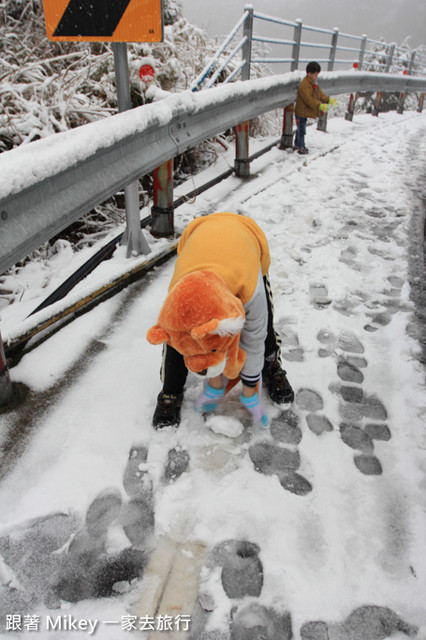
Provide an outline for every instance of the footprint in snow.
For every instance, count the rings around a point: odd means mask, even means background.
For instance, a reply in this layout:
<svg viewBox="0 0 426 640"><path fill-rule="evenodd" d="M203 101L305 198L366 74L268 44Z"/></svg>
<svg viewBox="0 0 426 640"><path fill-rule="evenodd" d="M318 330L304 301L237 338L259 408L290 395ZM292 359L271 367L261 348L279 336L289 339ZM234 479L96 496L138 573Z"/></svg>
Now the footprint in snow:
<svg viewBox="0 0 426 640"><path fill-rule="evenodd" d="M309 286L310 300L314 307L318 309L322 309L326 307L331 304L331 300L328 296L328 291L327 287L323 284L319 283L311 283Z"/></svg>
<svg viewBox="0 0 426 640"><path fill-rule="evenodd" d="M333 426L327 417L318 412L322 410L324 405L322 397L316 391L309 389L300 389L296 395L296 404L300 410L307 411L306 418L306 422L309 428L315 435L319 436L325 432L333 431Z"/></svg>
<svg viewBox="0 0 426 640"><path fill-rule="evenodd" d="M273 475L277 476L283 488L297 495L304 496L312 491L312 486L309 481L297 472L301 462L298 450L293 450L279 444L263 441L255 444L249 447L249 455L254 465L255 470L266 475ZM271 434L283 438L286 433L297 441L298 439L298 428L290 427L287 431L280 424L276 417L271 428Z"/></svg>
<svg viewBox="0 0 426 640"><path fill-rule="evenodd" d="M314 621L305 623L300 630L301 640L349 640L384 640L399 632L413 638L417 636L418 628L405 621L389 608L380 606L366 605L356 609L341 623L329 623L322 621Z"/></svg>

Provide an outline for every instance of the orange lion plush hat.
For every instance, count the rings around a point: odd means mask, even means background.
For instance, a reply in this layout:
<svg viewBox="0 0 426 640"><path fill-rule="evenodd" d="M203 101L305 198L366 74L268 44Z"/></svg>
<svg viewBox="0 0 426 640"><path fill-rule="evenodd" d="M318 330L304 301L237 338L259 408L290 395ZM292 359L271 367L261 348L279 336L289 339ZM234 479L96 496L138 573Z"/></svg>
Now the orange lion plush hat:
<svg viewBox="0 0 426 640"><path fill-rule="evenodd" d="M210 271L196 271L182 277L171 289L162 307L156 324L147 331L147 340L152 344L160 344L165 342L183 355L186 366L190 371L209 375L209 368L215 367L214 375L218 375L222 364L224 375L230 379L237 378L243 366L246 355L239 346L240 332L244 324L245 315L242 303L230 290L222 278Z"/></svg>

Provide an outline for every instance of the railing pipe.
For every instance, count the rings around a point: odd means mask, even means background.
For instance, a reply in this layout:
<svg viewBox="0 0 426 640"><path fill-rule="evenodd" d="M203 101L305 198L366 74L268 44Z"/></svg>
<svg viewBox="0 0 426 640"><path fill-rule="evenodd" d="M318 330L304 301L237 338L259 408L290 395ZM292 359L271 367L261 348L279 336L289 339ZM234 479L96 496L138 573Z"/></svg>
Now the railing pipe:
<svg viewBox="0 0 426 640"><path fill-rule="evenodd" d="M248 17L248 13L246 10L243 15L232 30L227 37L224 42L210 61L203 69L199 75L192 83L190 87L191 91L196 91L204 81L209 74L215 67L217 62L224 51L228 45L233 39L241 27L245 22Z"/></svg>
<svg viewBox="0 0 426 640"><path fill-rule="evenodd" d="M329 35L333 35L333 30L324 28L314 27L316 26L306 25L304 23L303 28L304 30L314 32L321 33Z"/></svg>
<svg viewBox="0 0 426 640"><path fill-rule="evenodd" d="M270 16L265 14L257 13L259 12L254 11L253 16L258 19L286 26L293 27L297 26L295 22Z"/></svg>
<svg viewBox="0 0 426 640"><path fill-rule="evenodd" d="M292 46L296 44L295 41L291 40L285 40L273 38L272 37L256 36L253 35L252 40L254 41L267 43L272 44L287 45Z"/></svg>
<svg viewBox="0 0 426 640"><path fill-rule="evenodd" d="M228 56L216 71L206 84L205 88L210 88L216 81L221 73L235 56L244 46L246 42L246 37L244 37L234 48Z"/></svg>
<svg viewBox="0 0 426 640"><path fill-rule="evenodd" d="M234 70L225 80L223 84L227 84L233 80L243 68L246 64L246 60L242 60Z"/></svg>
<svg viewBox="0 0 426 640"><path fill-rule="evenodd" d="M319 43L304 41L300 41L300 46L311 48L326 49L330 49L330 45L328 44ZM329 60L329 58L326 59Z"/></svg>

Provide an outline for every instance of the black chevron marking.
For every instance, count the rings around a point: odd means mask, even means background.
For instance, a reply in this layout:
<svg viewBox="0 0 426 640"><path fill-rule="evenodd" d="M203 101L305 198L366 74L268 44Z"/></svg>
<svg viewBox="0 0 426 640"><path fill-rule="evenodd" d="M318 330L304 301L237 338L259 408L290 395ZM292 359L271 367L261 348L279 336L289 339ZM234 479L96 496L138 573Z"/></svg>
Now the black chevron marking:
<svg viewBox="0 0 426 640"><path fill-rule="evenodd" d="M58 25L53 35L69 37L77 36L96 37L111 37L118 25L130 1L131 0L70 0Z"/></svg>

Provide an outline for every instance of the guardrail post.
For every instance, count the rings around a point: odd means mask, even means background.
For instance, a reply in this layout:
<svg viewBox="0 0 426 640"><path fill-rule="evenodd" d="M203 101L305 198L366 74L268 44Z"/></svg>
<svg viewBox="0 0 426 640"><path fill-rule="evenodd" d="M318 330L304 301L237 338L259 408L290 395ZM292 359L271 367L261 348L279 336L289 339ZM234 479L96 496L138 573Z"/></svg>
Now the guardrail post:
<svg viewBox="0 0 426 640"><path fill-rule="evenodd" d="M396 110L398 114L403 114L404 106L405 99L407 94L406 92L401 92L399 96L399 102L398 100L397 110ZM403 74L408 76L408 70L404 70Z"/></svg>
<svg viewBox="0 0 426 640"><path fill-rule="evenodd" d="M423 109L423 106L426 93L423 93L421 94L420 95L417 110L417 112L421 113Z"/></svg>
<svg viewBox="0 0 426 640"><path fill-rule="evenodd" d="M251 63L252 42L253 30L253 17L254 9L252 5L245 5L244 10L249 13L244 23L243 34L245 41L242 48L242 59L246 62L242 69L241 76L242 80L246 80L250 79Z"/></svg>
<svg viewBox="0 0 426 640"><path fill-rule="evenodd" d="M288 105L284 108L283 119L283 127L281 140L279 148L282 150L290 148L293 148L293 124L294 104L290 104L292 105Z"/></svg>
<svg viewBox="0 0 426 640"><path fill-rule="evenodd" d="M360 70L363 63L367 42L367 36L368 35L364 34L362 36L362 40L360 50L358 63Z"/></svg>
<svg viewBox="0 0 426 640"><path fill-rule="evenodd" d="M331 42L330 57L328 64L328 71L332 71L334 67L334 65L336 54L337 48L337 44L339 32L339 28L335 27L333 31L334 31Z"/></svg>
<svg viewBox="0 0 426 640"><path fill-rule="evenodd" d="M379 115L383 96L383 92L377 92L375 97L372 111L372 115L377 117Z"/></svg>
<svg viewBox="0 0 426 640"><path fill-rule="evenodd" d="M417 52L415 51L413 51L411 55L408 71L408 75L412 75L414 69L415 59Z"/></svg>
<svg viewBox="0 0 426 640"><path fill-rule="evenodd" d="M348 104L346 113L345 114L345 120L351 121L352 123L355 109L356 102L358 97L358 93L354 93L356 94L351 93L350 96Z"/></svg>
<svg viewBox="0 0 426 640"><path fill-rule="evenodd" d="M236 176L241 177L248 177L250 174L249 151L249 121L244 122L235 127L236 145L236 156L234 162L234 168Z"/></svg>
<svg viewBox="0 0 426 640"><path fill-rule="evenodd" d="M396 45L395 43L392 43L388 54L385 69L385 73L389 72L390 68L392 64L393 57Z"/></svg>
<svg viewBox="0 0 426 640"><path fill-rule="evenodd" d="M348 103L347 110L345 114L345 120L347 120L352 122L355 109L356 102L358 97L358 93L354 93L356 94L351 93L350 96ZM359 63L353 63L353 66L354 70L360 69L359 68Z"/></svg>
<svg viewBox="0 0 426 640"><path fill-rule="evenodd" d="M125 193L126 211L126 229L123 235L122 244L127 244L127 257L134 255L146 254L150 253L150 248L144 236L140 227L140 213L138 189L138 183L135 181L124 188ZM119 111L121 112L131 109L129 75L126 43L122 42L113 42L113 49L117 89L118 105Z"/></svg>
<svg viewBox="0 0 426 640"><path fill-rule="evenodd" d="M323 112L321 112L318 118L317 126L317 130L321 131L326 132L327 128L327 113Z"/></svg>
<svg viewBox="0 0 426 640"><path fill-rule="evenodd" d="M153 171L154 205L151 210L151 232L154 237L166 237L174 235L174 218L173 195L173 172L174 162L172 158Z"/></svg>
<svg viewBox="0 0 426 640"><path fill-rule="evenodd" d="M384 92L377 92L375 98L372 113L373 116L377 116L380 112L383 95ZM384 71L385 73L389 72L392 62L396 44L394 42L390 47Z"/></svg>
<svg viewBox="0 0 426 640"><path fill-rule="evenodd" d="M5 355L1 334L0 331L0 408L8 404L12 397L12 393L13 391L7 361Z"/></svg>
<svg viewBox="0 0 426 640"><path fill-rule="evenodd" d="M292 60L290 70L293 71L298 69L300 54L300 49L302 30L302 19L298 19L294 21L296 24L294 28L294 34L293 38L294 42L292 49Z"/></svg>

